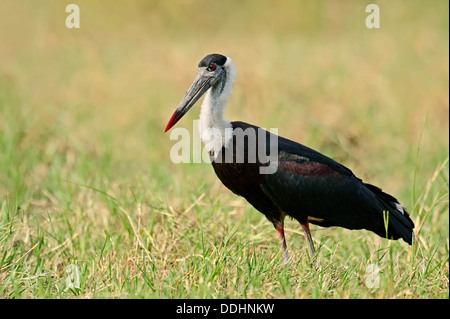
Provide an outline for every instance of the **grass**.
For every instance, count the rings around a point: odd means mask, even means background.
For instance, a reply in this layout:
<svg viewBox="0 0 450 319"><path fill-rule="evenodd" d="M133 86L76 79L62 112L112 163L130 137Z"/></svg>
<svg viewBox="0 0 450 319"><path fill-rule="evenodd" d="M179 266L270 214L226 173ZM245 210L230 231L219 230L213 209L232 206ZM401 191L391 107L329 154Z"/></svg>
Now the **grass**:
<svg viewBox="0 0 450 319"><path fill-rule="evenodd" d="M380 2L381 29L369 30L364 27L365 7L360 2L348 1L343 5L318 1L287 2L277 7L265 0L256 7L248 1L209 2L134 2L80 1L81 29L66 30L64 4L23 1L0 4L6 17L0 21L0 41L8 49L0 52L0 133L0 298L449 298L448 119L448 2L438 1L432 8L422 1L414 1L409 5ZM413 246L397 241L387 241L369 232L311 226L321 268L310 260L299 224L292 220L286 221L287 240L292 261L284 266L273 226L247 203L224 188L208 164L173 164L168 157L173 142L161 131L195 75L196 64L206 53L221 52L232 57L237 67L237 84L226 116L269 128L277 127L280 134L312 147L349 166L356 175L396 196L409 211L415 223L416 240ZM192 120L198 117L197 106L178 125L192 130ZM77 287L68 285L70 265L75 265L80 279Z"/></svg>

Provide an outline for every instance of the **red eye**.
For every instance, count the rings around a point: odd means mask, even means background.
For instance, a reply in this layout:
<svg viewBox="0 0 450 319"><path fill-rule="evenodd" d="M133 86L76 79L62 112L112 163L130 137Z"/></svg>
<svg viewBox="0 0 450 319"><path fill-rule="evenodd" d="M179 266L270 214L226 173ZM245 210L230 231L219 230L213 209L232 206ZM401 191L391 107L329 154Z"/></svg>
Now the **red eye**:
<svg viewBox="0 0 450 319"><path fill-rule="evenodd" d="M212 63L209 67L210 72L211 71L214 71L216 68L217 67L213 64Z"/></svg>

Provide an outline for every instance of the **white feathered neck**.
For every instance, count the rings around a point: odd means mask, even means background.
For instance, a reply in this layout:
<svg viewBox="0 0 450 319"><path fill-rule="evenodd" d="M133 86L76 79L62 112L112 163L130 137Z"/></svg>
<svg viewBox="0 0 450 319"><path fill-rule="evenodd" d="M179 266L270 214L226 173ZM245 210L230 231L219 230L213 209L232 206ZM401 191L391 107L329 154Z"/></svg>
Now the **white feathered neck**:
<svg viewBox="0 0 450 319"><path fill-rule="evenodd" d="M212 87L207 91L201 107L199 127L200 134L202 141L205 145L206 150L210 153L212 152L216 153L221 150L223 146L227 147L232 138L232 124L224 118L224 112L229 99L231 95L236 76L235 67L230 57L227 57L227 60L224 65L226 72L226 76L220 81L224 81L224 83L218 83Z"/></svg>

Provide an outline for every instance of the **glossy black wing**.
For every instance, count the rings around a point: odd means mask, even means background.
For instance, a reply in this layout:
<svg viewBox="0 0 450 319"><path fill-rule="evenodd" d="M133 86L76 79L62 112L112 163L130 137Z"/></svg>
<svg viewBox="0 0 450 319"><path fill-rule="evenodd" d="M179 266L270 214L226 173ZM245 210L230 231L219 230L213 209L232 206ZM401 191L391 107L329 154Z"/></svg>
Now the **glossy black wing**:
<svg viewBox="0 0 450 319"><path fill-rule="evenodd" d="M313 150L292 141L280 137L279 142L278 168L275 174L270 174L261 186L262 190L283 211L300 222L309 222L326 227L331 226L338 226L350 229L368 229L383 237L387 236L394 239L401 238L410 243L412 239L412 230L414 226L408 215L395 198L383 192L377 187L364 183L347 168L331 159ZM382 211L389 212L388 235L386 235L385 219Z"/></svg>

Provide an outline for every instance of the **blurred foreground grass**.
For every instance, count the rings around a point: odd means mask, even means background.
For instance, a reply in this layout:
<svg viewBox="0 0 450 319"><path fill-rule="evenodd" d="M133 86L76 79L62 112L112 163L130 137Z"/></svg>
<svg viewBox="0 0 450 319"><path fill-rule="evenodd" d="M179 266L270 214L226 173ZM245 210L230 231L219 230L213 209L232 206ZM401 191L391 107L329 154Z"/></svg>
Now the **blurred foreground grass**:
<svg viewBox="0 0 450 319"><path fill-rule="evenodd" d="M0 123L0 298L132 297L167 298L267 298L448 298L448 248L449 244L448 175L449 134L448 73L448 1L437 1L430 7L426 1L373 1L381 6L381 29L366 29L365 1L258 1L187 1L77 1L81 11L81 29L72 30L65 28L65 2L3 1L0 6L3 17L0 22ZM395 195L411 212L419 237L415 251L402 242L387 242L368 232L313 227L313 236L320 248L321 270L311 268L299 226L294 220L287 223L287 238L293 260L289 269L279 264L278 243L273 228L264 216L225 189L207 164L174 165L168 156L173 142L161 131L195 75L197 62L206 54L218 52L232 57L237 69L237 83L226 116L268 128L277 127L280 134L321 151L351 168L357 175ZM380 270L380 287L369 289L366 284L369 264L376 264ZM76 265L80 273L80 288L67 289L68 265ZM199 116L197 106L178 125L192 130L192 120Z"/></svg>

